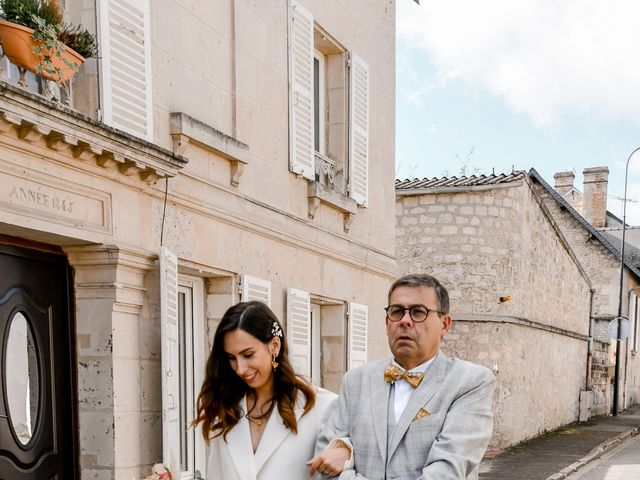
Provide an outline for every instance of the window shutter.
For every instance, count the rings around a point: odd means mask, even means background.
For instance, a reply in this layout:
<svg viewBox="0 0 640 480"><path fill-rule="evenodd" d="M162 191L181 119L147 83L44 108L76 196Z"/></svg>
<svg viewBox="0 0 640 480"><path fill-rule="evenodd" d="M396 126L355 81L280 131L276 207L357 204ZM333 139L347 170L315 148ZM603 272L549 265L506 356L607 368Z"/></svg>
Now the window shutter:
<svg viewBox="0 0 640 480"><path fill-rule="evenodd" d="M153 116L151 98L151 81L150 0L102 0L97 2L99 10L99 29L101 96L101 107L103 111L103 121L109 125L150 141L153 141Z"/></svg>
<svg viewBox="0 0 640 480"><path fill-rule="evenodd" d="M270 307L271 305L271 284L269 281L248 275L244 274L241 277L241 298L242 302L254 301L255 300L263 302Z"/></svg>
<svg viewBox="0 0 640 480"><path fill-rule="evenodd" d="M349 349L349 370L367 362L367 341L368 319L368 306L355 303L349 303L349 327L348 331L349 337L348 341Z"/></svg>
<svg viewBox="0 0 640 480"><path fill-rule="evenodd" d="M640 321L638 317L640 310L640 306L638 301L638 297L634 294L630 295L629 314L629 318L631 326L631 349L634 353L638 351L638 328Z"/></svg>
<svg viewBox="0 0 640 480"><path fill-rule="evenodd" d="M349 194L360 206L367 206L368 200L369 138L369 85L370 81L368 64L361 58L351 51L350 60L350 87L349 110L350 119L349 130Z"/></svg>
<svg viewBox="0 0 640 480"><path fill-rule="evenodd" d="M290 10L289 58L290 92L290 170L311 180L315 180L314 155L314 127L313 123L314 115L313 90L313 58L314 22L312 14L299 4L293 0Z"/></svg>
<svg viewBox="0 0 640 480"><path fill-rule="evenodd" d="M179 374L178 293L177 257L167 249L163 247L160 253L160 283L161 345L163 429L163 462L174 472L178 472L180 467L180 440L181 436L179 406Z"/></svg>
<svg viewBox="0 0 640 480"><path fill-rule="evenodd" d="M287 329L289 348L289 353L295 372L311 378L311 325L310 296L307 292L291 288L287 288Z"/></svg>

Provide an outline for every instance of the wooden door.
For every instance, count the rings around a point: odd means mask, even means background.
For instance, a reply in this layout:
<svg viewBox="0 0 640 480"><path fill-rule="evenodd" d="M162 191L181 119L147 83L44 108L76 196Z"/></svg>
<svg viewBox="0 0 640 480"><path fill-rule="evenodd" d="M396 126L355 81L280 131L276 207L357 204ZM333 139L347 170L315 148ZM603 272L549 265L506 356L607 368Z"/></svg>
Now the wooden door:
<svg viewBox="0 0 640 480"><path fill-rule="evenodd" d="M0 246L0 480L76 480L77 476L74 357L72 317L70 306L70 276L68 264L64 256L11 246Z"/></svg>

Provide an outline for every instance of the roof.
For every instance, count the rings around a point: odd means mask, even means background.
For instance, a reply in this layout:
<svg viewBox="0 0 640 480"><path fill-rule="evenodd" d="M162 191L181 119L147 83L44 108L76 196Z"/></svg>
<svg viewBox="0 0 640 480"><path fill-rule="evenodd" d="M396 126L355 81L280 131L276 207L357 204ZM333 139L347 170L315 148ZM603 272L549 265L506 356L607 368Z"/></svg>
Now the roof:
<svg viewBox="0 0 640 480"><path fill-rule="evenodd" d="M606 248L620 261L621 257L621 253L618 247L621 243L619 240L615 246L609 238L612 236L606 236L600 231L595 228L567 202L557 191L546 182L534 168L531 168L528 173L530 178L541 185L554 200L563 208L595 238ZM640 278L640 270L633 263L627 254L628 243L625 241L625 265L636 277Z"/></svg>
<svg viewBox="0 0 640 480"><path fill-rule="evenodd" d="M501 185L521 181L527 173L524 171L514 171L508 174L490 175L473 175L469 176L432 178L396 180L395 185L396 191L420 190L445 188L448 189L466 189L470 187L479 187Z"/></svg>

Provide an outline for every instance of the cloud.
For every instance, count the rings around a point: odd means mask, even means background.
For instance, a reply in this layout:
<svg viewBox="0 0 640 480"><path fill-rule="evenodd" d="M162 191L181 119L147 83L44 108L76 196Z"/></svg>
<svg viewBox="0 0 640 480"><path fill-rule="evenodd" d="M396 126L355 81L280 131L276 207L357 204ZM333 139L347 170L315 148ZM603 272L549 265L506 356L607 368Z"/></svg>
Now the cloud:
<svg viewBox="0 0 640 480"><path fill-rule="evenodd" d="M436 86L442 81L460 80L500 97L515 111L528 114L537 126L552 124L566 114L594 115L600 118L619 118L640 120L640 31L636 23L640 15L640 2L629 0L606 2L591 0L453 0L449 1L423 0L419 6L409 1L398 1L397 29L399 41L425 52L435 69Z"/></svg>

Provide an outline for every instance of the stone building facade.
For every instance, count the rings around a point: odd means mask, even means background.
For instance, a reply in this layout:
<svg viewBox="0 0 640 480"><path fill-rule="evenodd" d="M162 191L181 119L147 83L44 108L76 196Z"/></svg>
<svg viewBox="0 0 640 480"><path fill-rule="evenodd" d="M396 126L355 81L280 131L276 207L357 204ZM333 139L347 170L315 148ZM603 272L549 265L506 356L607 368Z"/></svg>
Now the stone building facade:
<svg viewBox="0 0 640 480"><path fill-rule="evenodd" d="M594 167L583 170L584 186L582 193L573 184L573 172L559 172L555 174L556 186L552 189L535 171L531 174L537 179L536 188L545 205L549 208L579 261L584 267L594 287L592 314L592 335L595 341L603 342L609 346L609 373L606 386L594 384L593 414L608 414L612 411L613 391L613 368L616 356L616 340L610 340L609 323L618 316L618 310L631 321L631 331L628 339L621 342L621 354L620 377L618 397L620 410L640 402L640 360L637 356L638 342L638 325L637 294L640 283L640 270L634 261L635 243L634 228L630 228L631 233L626 246L625 263L622 286L620 282L620 231L621 221L607 211L606 205L608 176L608 167ZM566 196L567 188L583 198L583 203L573 203L574 196Z"/></svg>
<svg viewBox="0 0 640 480"><path fill-rule="evenodd" d="M496 373L498 382L495 401L494 432L490 448L501 448L578 419L580 391L586 388L586 362L588 349L590 282L547 212L540 204L525 172L489 177L396 182L397 227L396 240L399 265L403 273L416 271L429 273L442 280L450 291L453 328L443 343L445 353L487 366Z"/></svg>
<svg viewBox="0 0 640 480"><path fill-rule="evenodd" d="M65 0L65 17L99 33L100 59L87 61L70 85L70 98L51 102L42 82L29 73L20 84L15 69L2 57L0 89L0 266L6 274L0 286L0 331L13 350L28 384L3 393L29 405L29 412L0 408L0 422L14 443L2 446L19 457L22 467L0 452L0 478L17 478L16 469L34 465L37 479L43 452L49 455L44 468L64 479L140 479L154 462L169 463L176 478L191 478L206 465L206 449L199 432L187 428L215 327L224 311L235 302L256 299L268 302L285 324L296 368L334 391L347 368L388 353L381 314L390 282L395 278L393 189L388 180L394 175L395 2L292 0L253 2L245 0L108 0L94 1Z"/></svg>
<svg viewBox="0 0 640 480"><path fill-rule="evenodd" d="M581 192L571 186L555 191L533 170L490 176L396 181L396 247L401 273L424 272L440 278L449 289L454 326L442 346L445 352L486 366L496 373L498 382L494 407L494 434L489 448L502 448L571 422L610 412L613 363L606 327L617 304L617 283L614 278L621 265L606 240L580 215L569 207L562 195L594 210L606 195L606 186L595 183L596 200L585 198L589 191ZM626 406L637 402L635 355L625 341L623 357L627 366L623 371ZM625 267L625 288L634 288L639 280L633 264ZM560 175L560 182L566 182L566 175ZM597 181L603 173L596 169ZM626 301L623 306L625 313L629 308Z"/></svg>

